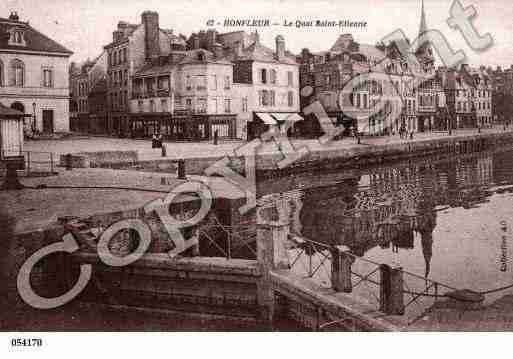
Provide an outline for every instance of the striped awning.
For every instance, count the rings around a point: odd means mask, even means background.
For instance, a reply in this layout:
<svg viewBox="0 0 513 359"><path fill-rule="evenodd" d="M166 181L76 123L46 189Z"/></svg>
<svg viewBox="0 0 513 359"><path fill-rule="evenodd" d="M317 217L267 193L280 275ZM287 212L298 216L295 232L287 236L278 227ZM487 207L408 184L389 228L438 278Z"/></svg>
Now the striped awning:
<svg viewBox="0 0 513 359"><path fill-rule="evenodd" d="M273 117L277 119L279 121L289 121L296 122L304 119L298 114L296 113L272 113Z"/></svg>
<svg viewBox="0 0 513 359"><path fill-rule="evenodd" d="M256 114L264 123L269 125L273 125L277 124L276 120L269 114L267 113L256 113Z"/></svg>

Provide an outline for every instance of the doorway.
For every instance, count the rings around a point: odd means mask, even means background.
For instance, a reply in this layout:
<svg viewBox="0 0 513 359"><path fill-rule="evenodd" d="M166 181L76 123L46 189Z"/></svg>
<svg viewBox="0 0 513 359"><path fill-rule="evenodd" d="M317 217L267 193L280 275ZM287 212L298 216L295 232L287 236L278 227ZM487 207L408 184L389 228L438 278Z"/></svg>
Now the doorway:
<svg viewBox="0 0 513 359"><path fill-rule="evenodd" d="M54 115L53 110L43 110L42 112L43 126L43 132L46 133L53 133L54 131Z"/></svg>

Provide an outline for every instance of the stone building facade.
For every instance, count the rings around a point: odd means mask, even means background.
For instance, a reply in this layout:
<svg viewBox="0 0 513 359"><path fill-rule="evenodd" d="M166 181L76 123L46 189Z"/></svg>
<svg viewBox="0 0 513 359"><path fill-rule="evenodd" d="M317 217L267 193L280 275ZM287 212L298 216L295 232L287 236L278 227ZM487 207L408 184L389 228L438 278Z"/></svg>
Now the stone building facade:
<svg viewBox="0 0 513 359"><path fill-rule="evenodd" d="M158 132L169 138L199 140L212 138L216 132L220 138L236 138L235 116L233 110L233 63L225 59L220 46L215 53L203 49L185 50L185 43L175 43L174 48L169 55L160 57L145 66L133 75L130 128L135 135L146 136Z"/></svg>
<svg viewBox="0 0 513 359"><path fill-rule="evenodd" d="M235 43L235 47L228 48L229 57L234 64L234 110L237 115L237 137L245 139L250 139L256 137L273 125L278 127L283 133L287 132L290 136L294 131L294 124L298 119L296 115L300 112L299 89L299 66L293 56L286 51L284 38L279 34L275 39L275 48L272 49L262 45L256 32L251 38L254 42L248 46L244 46L245 40L242 36Z"/></svg>
<svg viewBox="0 0 513 359"><path fill-rule="evenodd" d="M69 95L68 62L72 52L39 32L26 22L21 21L16 13L11 13L8 19L0 18L0 100L4 105L17 109L25 114L25 130L31 132L36 131L48 133L69 132Z"/></svg>
<svg viewBox="0 0 513 359"><path fill-rule="evenodd" d="M356 42L351 34L342 34L328 51L313 53L305 48L299 57L301 87L311 86L311 96L302 98L302 109L315 101L320 102L330 118L345 127L347 136L356 130L360 133L372 135L393 134L402 131L410 133L443 129L447 120L445 105L445 96L440 78L435 70L433 54L429 42L416 49L409 50L416 60L414 64L399 51L400 47L411 49L410 43L404 44L392 43L371 45ZM305 127L307 135L316 136L322 131L314 118L308 118ZM422 7L419 36L427 31L424 8Z"/></svg>
<svg viewBox="0 0 513 359"><path fill-rule="evenodd" d="M113 33L113 41L104 47L107 54L107 68L108 110L109 114L108 127L111 132L123 134L128 131L130 102L132 90L131 76L143 66L162 55L167 55L171 52L172 42L176 40L177 36L173 35L173 30L159 28L159 16L157 12L146 11L141 14L141 24L132 24L122 21L118 23L117 28Z"/></svg>
<svg viewBox="0 0 513 359"><path fill-rule="evenodd" d="M442 69L444 90L446 94L448 111L450 115L450 127L453 129L464 128L491 127L493 124L493 88L492 82L484 68L476 69L472 68L465 63L458 69Z"/></svg>
<svg viewBox="0 0 513 359"><path fill-rule="evenodd" d="M504 69L497 67L494 71L491 67L487 69L487 73L490 77L492 81L493 91L492 105L494 121L505 124L513 123L513 64L510 68Z"/></svg>

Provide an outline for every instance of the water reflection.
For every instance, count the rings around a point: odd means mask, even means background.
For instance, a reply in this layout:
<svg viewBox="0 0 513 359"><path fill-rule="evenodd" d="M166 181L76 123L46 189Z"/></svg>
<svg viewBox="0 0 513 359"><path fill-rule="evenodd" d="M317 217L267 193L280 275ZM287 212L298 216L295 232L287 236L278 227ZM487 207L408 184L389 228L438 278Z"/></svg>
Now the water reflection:
<svg viewBox="0 0 513 359"><path fill-rule="evenodd" d="M492 287L500 281L493 273L508 270L507 248L508 244L507 226L511 226L513 199L511 195L513 178L513 150L497 151L446 158L435 157L368 169L348 170L339 173L302 175L259 183L259 194L279 193L289 207L280 211L291 220L293 233L321 242L346 245L357 256L371 256L383 262L400 261L405 268L430 277L435 270L435 279L459 287L481 286ZM499 226L500 218L506 218L503 223Z"/></svg>

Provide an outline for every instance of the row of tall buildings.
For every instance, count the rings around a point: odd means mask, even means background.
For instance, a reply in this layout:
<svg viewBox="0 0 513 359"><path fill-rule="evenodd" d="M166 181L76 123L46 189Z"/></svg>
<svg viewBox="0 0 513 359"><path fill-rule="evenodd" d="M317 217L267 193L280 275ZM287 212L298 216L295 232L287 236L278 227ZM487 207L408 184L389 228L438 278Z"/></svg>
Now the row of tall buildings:
<svg viewBox="0 0 513 359"><path fill-rule="evenodd" d="M511 70L501 71L483 67L472 68L466 64L455 70L436 66L431 45L427 43L413 50L417 62L411 65L395 43L369 45L357 42L351 34L341 34L329 50L314 53L304 48L299 56L286 51L285 39L278 35L272 48L263 45L257 32L249 34L243 31L220 33L212 29L192 34L188 37L160 27L158 12L146 11L141 16L140 24L120 22L113 33L112 42L106 45L99 58L71 68L72 126L76 130L113 133L134 137L149 136L157 131L172 139L209 139L216 132L220 137L250 139L255 137L274 124L291 135L315 137L323 132L317 116L303 114L304 108L314 102L320 102L330 118L352 135L355 129L361 133L375 135L435 131L473 127L489 127L496 121L509 121L508 94L513 94ZM374 76L357 83L350 96L345 95L344 87L358 76L370 73ZM424 7L422 3L419 36L428 31ZM301 88L312 87L308 90L301 95ZM505 94L496 96L498 90ZM289 121L291 126L282 126Z"/></svg>
<svg viewBox="0 0 513 359"><path fill-rule="evenodd" d="M261 42L259 34L241 31L221 33L211 29L185 36L160 26L158 12L145 11L138 25L120 21L112 35L112 41L104 46L98 57L80 64L68 63L72 52L24 22L14 12L6 19L0 18L0 102L24 112L26 129L30 132L65 132L70 130L138 137L151 135L157 131L172 139L198 140L211 138L215 135L226 138L252 139L276 124L281 132L292 136L317 137L322 131L318 116L304 114L308 105L318 102L331 118L352 134L355 129L360 133L376 135L490 126L494 121L507 122L513 109L513 65L510 69L472 68L466 64L457 69L437 68L429 42L414 50L415 64L408 63L396 43L370 45L358 42L351 34L341 34L328 51L314 52L304 48L298 56L287 50L285 40L281 35L276 36L274 45L268 47ZM365 74L376 75L357 83L349 97L344 92L344 86ZM427 31L425 12L422 5L419 35Z"/></svg>
<svg viewBox="0 0 513 359"><path fill-rule="evenodd" d="M268 126L287 119L296 120L300 111L299 92L299 67L294 56L286 50L284 37L277 36L274 48L270 48L261 43L258 32L248 34L242 31L222 34L212 30L192 34L189 38L160 27L158 12L145 11L141 16L141 24L119 23L113 34L112 42L104 47L102 55L94 61L89 61L79 67L72 67L71 79L73 120L78 129L99 132L105 131L134 136L146 136L159 132L171 138L182 139L210 139L216 132L219 137L234 138L245 138L256 136ZM93 68L105 68L103 76L92 76ZM93 98L105 99L103 107L97 101L89 102ZM261 123L253 122L256 117Z"/></svg>

